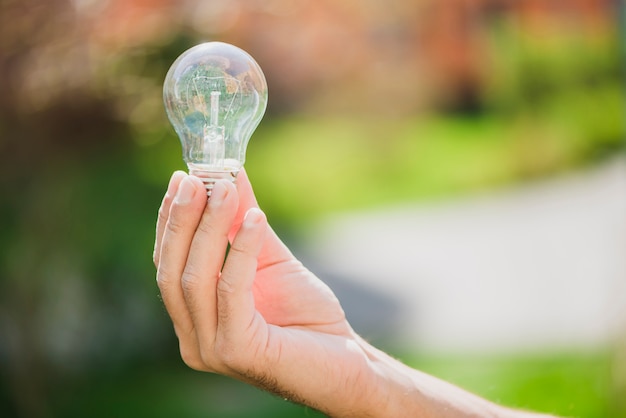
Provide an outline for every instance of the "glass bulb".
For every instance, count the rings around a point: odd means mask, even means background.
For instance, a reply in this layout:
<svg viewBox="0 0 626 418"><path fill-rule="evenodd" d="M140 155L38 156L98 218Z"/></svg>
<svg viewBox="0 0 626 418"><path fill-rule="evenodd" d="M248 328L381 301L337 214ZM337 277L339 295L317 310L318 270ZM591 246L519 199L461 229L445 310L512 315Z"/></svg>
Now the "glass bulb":
<svg viewBox="0 0 626 418"><path fill-rule="evenodd" d="M251 136L263 117L267 104L267 84L261 68L251 56L240 48L222 42L209 42L192 47L179 56L169 69L164 82L164 103L168 117L181 141L184 160L187 164L190 174L199 177L205 184L209 196L216 179L227 178L234 182L245 161L246 149Z"/></svg>

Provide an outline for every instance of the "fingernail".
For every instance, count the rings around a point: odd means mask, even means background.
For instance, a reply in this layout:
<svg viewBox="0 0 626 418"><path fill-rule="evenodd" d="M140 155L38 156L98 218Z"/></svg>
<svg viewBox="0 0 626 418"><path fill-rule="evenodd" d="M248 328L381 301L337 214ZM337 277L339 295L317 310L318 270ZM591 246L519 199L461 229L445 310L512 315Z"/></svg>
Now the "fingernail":
<svg viewBox="0 0 626 418"><path fill-rule="evenodd" d="M251 208L245 213L243 224L249 227L255 226L256 225L262 222L264 218L264 214L260 209L256 208Z"/></svg>
<svg viewBox="0 0 626 418"><path fill-rule="evenodd" d="M179 186L178 191L176 195L175 202L180 205L185 205L189 203L193 198L195 194L196 190L196 186L192 180L191 177L187 176L181 182Z"/></svg>
<svg viewBox="0 0 626 418"><path fill-rule="evenodd" d="M177 183L177 179L181 178L186 175L186 173L182 171L175 171L172 175L169 182L167 190L167 194L172 195L174 190L174 184L176 184ZM181 182L179 181L178 181L179 184Z"/></svg>
<svg viewBox="0 0 626 418"><path fill-rule="evenodd" d="M215 182L211 191L211 195L209 199L209 205L214 206L222 203L225 198L227 194L227 189L225 183L224 185L224 180L219 180Z"/></svg>

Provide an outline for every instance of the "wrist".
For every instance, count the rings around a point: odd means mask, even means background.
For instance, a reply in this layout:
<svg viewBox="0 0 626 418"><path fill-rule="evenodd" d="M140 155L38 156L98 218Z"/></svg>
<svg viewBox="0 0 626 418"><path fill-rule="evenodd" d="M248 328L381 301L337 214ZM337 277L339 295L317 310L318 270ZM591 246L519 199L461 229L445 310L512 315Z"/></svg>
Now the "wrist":
<svg viewBox="0 0 626 418"><path fill-rule="evenodd" d="M368 365L372 372L373 380L371 393L363 403L370 417L377 418L403 416L421 416L422 408L421 409L422 396L418 387L411 376L415 371L383 352L372 346L360 338L360 343L369 360ZM409 410L412 414L407 414Z"/></svg>
<svg viewBox="0 0 626 418"><path fill-rule="evenodd" d="M408 411L413 412L424 411L419 408L421 399L419 391L410 375L415 371L371 345L355 333L354 339L363 354L365 359L360 370L355 371L355 387L359 388L352 400L353 407L347 415L330 415L340 417L364 417L375 418L409 416L421 416L421 414L407 414Z"/></svg>
<svg viewBox="0 0 626 418"><path fill-rule="evenodd" d="M371 388L366 398L361 400L363 407L363 416L377 418L407 416L442 417L517 417L508 410L446 382L422 372L411 368L381 351L359 338L361 346L369 359L368 366L371 372L371 382L363 386Z"/></svg>

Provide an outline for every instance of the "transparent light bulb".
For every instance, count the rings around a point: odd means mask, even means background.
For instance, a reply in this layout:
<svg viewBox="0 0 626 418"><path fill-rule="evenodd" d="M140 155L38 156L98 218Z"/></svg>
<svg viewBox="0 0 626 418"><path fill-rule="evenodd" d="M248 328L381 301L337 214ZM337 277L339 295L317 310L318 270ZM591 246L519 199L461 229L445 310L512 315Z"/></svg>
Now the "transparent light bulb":
<svg viewBox="0 0 626 418"><path fill-rule="evenodd" d="M187 164L190 174L198 177L204 182L209 196L216 179L227 178L234 182L245 161L246 149L251 136L263 117L267 104L267 84L261 68L251 56L240 48L222 42L208 42L190 48L177 58L170 68L165 78L163 94L166 111L169 119L181 141L184 160Z"/></svg>

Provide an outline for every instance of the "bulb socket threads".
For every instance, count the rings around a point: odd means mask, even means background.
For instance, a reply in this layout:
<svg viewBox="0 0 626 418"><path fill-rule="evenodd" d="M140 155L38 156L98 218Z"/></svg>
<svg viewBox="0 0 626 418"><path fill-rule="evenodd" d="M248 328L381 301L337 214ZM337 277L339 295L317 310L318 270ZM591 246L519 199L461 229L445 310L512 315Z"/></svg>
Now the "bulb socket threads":
<svg viewBox="0 0 626 418"><path fill-rule="evenodd" d="M239 169L231 168L227 168L223 169L198 167L189 163L189 174L199 178L203 183L207 191L207 196L211 197L211 191L216 181L220 179L227 179L236 184L236 178L239 172Z"/></svg>

